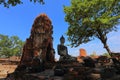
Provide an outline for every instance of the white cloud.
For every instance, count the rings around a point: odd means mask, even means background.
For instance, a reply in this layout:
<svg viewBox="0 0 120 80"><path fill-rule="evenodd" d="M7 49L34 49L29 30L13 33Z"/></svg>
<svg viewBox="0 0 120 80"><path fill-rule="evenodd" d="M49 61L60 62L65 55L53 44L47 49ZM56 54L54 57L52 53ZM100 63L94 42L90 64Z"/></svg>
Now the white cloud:
<svg viewBox="0 0 120 80"><path fill-rule="evenodd" d="M120 31L118 32L114 33L116 32L112 33L112 35L108 36L108 42L114 44L119 44L120 46Z"/></svg>
<svg viewBox="0 0 120 80"><path fill-rule="evenodd" d="M103 48L103 45L99 39L96 39L92 41L85 44L81 44L79 47L75 48L70 48L69 46L68 50L70 54L74 56L78 56L79 54L79 50L80 48L84 48L86 51L88 55L89 55L94 52L96 52L96 54L100 55L107 52L105 48ZM107 40L108 45L111 50L112 51L116 52L120 52L120 30L117 31L119 32L113 32L109 33L108 38L108 42Z"/></svg>
<svg viewBox="0 0 120 80"><path fill-rule="evenodd" d="M109 35L108 36L108 43L110 47L111 51L116 52L120 52L120 30L117 32L113 32Z"/></svg>
<svg viewBox="0 0 120 80"><path fill-rule="evenodd" d="M103 48L103 44L98 40L94 40L85 44L83 44L76 48L69 48L69 53L74 56L78 56L79 54L79 49L82 48L86 50L87 55L89 55L94 52L95 52L99 55L103 53L104 51L105 53L105 49Z"/></svg>

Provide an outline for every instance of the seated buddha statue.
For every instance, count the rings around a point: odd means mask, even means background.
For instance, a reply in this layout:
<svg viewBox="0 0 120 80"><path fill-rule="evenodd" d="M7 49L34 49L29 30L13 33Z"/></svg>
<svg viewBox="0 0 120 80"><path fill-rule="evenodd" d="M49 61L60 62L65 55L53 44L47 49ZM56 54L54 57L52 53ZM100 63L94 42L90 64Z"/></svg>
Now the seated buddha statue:
<svg viewBox="0 0 120 80"><path fill-rule="evenodd" d="M64 45L65 41L65 38L62 36L60 39L60 45L59 43L57 47L58 55L60 55L59 61L71 61L77 59L73 57L72 57L68 54L68 50L66 46Z"/></svg>

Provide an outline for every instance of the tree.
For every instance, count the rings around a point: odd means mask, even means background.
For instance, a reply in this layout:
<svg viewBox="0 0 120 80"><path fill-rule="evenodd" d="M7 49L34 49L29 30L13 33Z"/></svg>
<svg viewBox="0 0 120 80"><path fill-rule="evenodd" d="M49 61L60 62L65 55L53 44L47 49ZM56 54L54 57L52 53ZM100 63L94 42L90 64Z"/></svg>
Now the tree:
<svg viewBox="0 0 120 80"><path fill-rule="evenodd" d="M107 34L111 32L112 31L116 31L117 29L116 24L117 26L120 22L120 0L71 0L71 5L69 6L65 6L64 9L65 15L66 13L65 20L69 23L68 32L67 30L68 39L71 43L72 48L73 47L76 47L83 43L86 43L96 38L100 39L100 40L103 44L105 49L107 50L109 54L111 54L111 50L109 48L107 44Z"/></svg>
<svg viewBox="0 0 120 80"><path fill-rule="evenodd" d="M12 6L16 6L16 5L24 3L20 0L0 0L0 4L1 4L5 5L3 6L9 8L10 4ZM44 2L44 0L30 0L30 2L34 2L34 3L38 2L42 4L46 4Z"/></svg>
<svg viewBox="0 0 120 80"><path fill-rule="evenodd" d="M4 55L4 56L8 57L16 55L15 56L21 55L22 45L23 47L24 42L17 37L18 36L13 36L9 37L6 35L4 35L0 34L0 57Z"/></svg>
<svg viewBox="0 0 120 80"><path fill-rule="evenodd" d="M109 53L103 53L103 57L104 56L110 57Z"/></svg>
<svg viewBox="0 0 120 80"><path fill-rule="evenodd" d="M94 52L90 54L90 57L96 57L97 56L96 52Z"/></svg>

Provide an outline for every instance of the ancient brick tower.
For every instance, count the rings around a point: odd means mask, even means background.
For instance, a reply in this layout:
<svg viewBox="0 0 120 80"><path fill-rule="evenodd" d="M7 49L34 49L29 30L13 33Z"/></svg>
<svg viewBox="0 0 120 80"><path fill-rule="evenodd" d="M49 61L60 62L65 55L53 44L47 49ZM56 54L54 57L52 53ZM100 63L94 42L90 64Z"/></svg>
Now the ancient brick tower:
<svg viewBox="0 0 120 80"><path fill-rule="evenodd" d="M54 53L53 44L53 40L52 42L53 38L52 36L53 30L52 32L53 27L51 21L47 16L46 14L40 14L34 21L33 25L32 26L30 37L26 39L26 42L23 48L22 56L21 58L20 65L30 65L34 64L32 62L35 57L37 57L41 59L46 62L54 62Z"/></svg>
<svg viewBox="0 0 120 80"><path fill-rule="evenodd" d="M80 53L79 54L81 58L82 56L85 57L87 56L86 50L82 48L80 49L79 50Z"/></svg>

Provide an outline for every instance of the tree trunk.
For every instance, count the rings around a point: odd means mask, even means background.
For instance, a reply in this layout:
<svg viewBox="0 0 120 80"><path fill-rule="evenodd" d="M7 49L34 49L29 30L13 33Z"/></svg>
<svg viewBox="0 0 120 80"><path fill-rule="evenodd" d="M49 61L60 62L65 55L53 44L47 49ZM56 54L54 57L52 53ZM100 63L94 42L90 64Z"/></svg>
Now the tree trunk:
<svg viewBox="0 0 120 80"><path fill-rule="evenodd" d="M107 43L107 37L105 33L101 32L101 30L100 29L96 30L98 31L97 37L100 39L103 44L105 49L106 49L110 56L111 56L111 51L108 46Z"/></svg>
<svg viewBox="0 0 120 80"><path fill-rule="evenodd" d="M103 44L105 49L106 49L110 56L111 56L111 51L108 45L107 44L107 37L106 36L103 36L99 37L99 38Z"/></svg>
<svg viewBox="0 0 120 80"><path fill-rule="evenodd" d="M105 50L106 49L110 56L111 56L111 51L107 44L107 41L106 43L102 42L104 46Z"/></svg>

